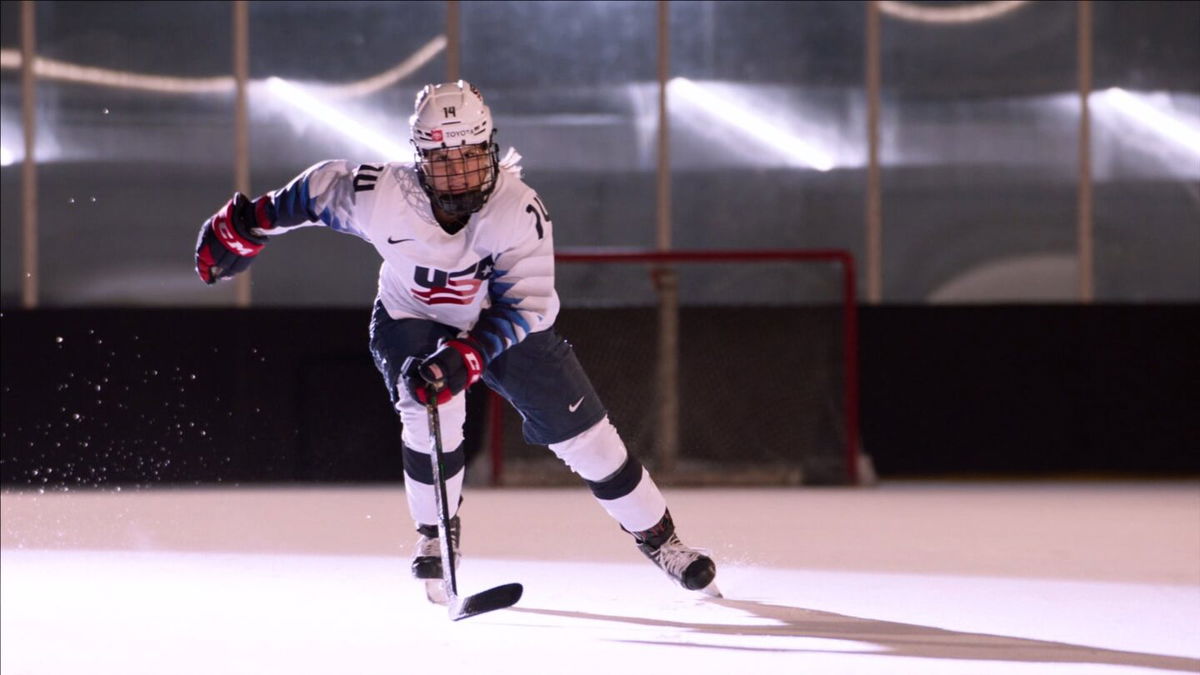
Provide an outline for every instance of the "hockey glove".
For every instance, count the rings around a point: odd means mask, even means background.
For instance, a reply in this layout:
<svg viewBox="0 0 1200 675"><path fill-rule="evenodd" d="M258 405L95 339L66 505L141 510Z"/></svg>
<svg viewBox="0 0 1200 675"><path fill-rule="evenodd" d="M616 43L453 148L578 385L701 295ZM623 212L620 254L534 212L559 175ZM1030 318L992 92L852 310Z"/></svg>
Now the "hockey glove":
<svg viewBox="0 0 1200 675"><path fill-rule="evenodd" d="M437 401L439 406L481 379L486 363L480 345L468 336L454 339L442 341L434 353L425 357L409 357L402 367L402 380L407 390L414 399L423 404L428 403L427 388L431 387L437 391Z"/></svg>
<svg viewBox="0 0 1200 675"><path fill-rule="evenodd" d="M267 238L255 233L252 229L268 230L275 226L270 211L270 198L265 195L252 202L238 191L225 206L203 224L199 234L196 251L196 270L200 278L207 284L212 284L221 279L227 279L247 269L265 245Z"/></svg>

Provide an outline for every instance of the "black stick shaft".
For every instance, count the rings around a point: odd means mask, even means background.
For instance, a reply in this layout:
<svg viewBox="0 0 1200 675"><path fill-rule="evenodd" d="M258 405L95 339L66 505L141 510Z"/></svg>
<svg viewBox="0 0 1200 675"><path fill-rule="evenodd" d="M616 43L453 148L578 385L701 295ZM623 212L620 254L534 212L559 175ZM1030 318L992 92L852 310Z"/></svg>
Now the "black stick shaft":
<svg viewBox="0 0 1200 675"><path fill-rule="evenodd" d="M443 571L443 579L452 603L457 595L457 583L453 548L450 539L450 524L449 503L444 472L444 458L436 391L431 386L427 391L427 408L430 428L433 438L432 470L434 482L436 505L438 509L438 524L439 540Z"/></svg>

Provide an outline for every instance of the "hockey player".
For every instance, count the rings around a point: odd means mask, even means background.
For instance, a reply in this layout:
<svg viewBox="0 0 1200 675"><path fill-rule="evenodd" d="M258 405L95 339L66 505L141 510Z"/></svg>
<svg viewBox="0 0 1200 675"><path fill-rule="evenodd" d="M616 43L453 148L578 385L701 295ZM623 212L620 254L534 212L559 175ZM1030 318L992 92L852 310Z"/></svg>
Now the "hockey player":
<svg viewBox="0 0 1200 675"><path fill-rule="evenodd" d="M463 428L466 408L462 391L481 380L521 411L525 439L548 447L584 480L600 504L633 537L642 553L685 589L714 591L715 564L710 557L681 543L663 495L639 461L628 452L568 342L553 327L560 305L554 282L553 225L543 200L520 179L519 156L511 148L502 162L490 111L476 87L461 81L426 86L418 93L410 123L416 161L356 165L344 160L320 161L282 188L252 200L239 193L201 226L196 252L197 273L209 285L248 269L272 235L308 225L321 225L371 242L383 259L370 329L370 348L402 424L403 463L408 504L419 534L411 573L420 580L442 579L431 461L432 439L425 408L428 386L434 385L441 418L452 545L457 552L460 528L458 513L464 473Z"/></svg>

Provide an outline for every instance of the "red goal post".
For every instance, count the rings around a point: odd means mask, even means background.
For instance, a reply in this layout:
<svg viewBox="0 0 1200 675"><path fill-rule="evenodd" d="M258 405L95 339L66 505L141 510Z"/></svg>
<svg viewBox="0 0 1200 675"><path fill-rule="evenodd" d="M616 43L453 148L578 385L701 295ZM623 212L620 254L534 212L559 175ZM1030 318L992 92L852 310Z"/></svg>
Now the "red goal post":
<svg viewBox="0 0 1200 675"><path fill-rule="evenodd" d="M867 477L860 475L859 393L859 346L855 263L851 252L838 249L703 250L668 250L560 249L556 254L556 265L560 271L567 265L585 264L644 265L658 291L659 328L666 324L660 318L678 312L678 295L673 299L661 277L680 266L708 263L825 263L839 267L840 302L841 378L841 431L844 483L859 484ZM489 438L492 485L504 485L506 468L504 411L510 407L493 392L490 408ZM559 287L566 307L571 302L570 291ZM607 399L610 394L600 389L600 395ZM574 341L572 334L566 334L568 341ZM655 473L670 474L669 470Z"/></svg>

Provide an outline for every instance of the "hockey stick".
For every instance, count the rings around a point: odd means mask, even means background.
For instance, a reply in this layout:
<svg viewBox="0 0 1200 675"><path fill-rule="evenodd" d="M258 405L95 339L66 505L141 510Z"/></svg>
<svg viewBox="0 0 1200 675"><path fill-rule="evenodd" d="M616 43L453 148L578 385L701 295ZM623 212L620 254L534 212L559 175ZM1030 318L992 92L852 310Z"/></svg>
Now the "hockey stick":
<svg viewBox="0 0 1200 675"><path fill-rule="evenodd" d="M479 614L512 606L518 602L523 592L523 586L518 583L505 584L465 597L458 596L454 554L450 540L448 498L444 472L444 457L437 400L437 390L431 385L427 390L427 407L429 425L433 436L432 470L435 490L435 499L438 512L438 530L443 576L443 587L448 599L448 610L450 619L456 621Z"/></svg>

